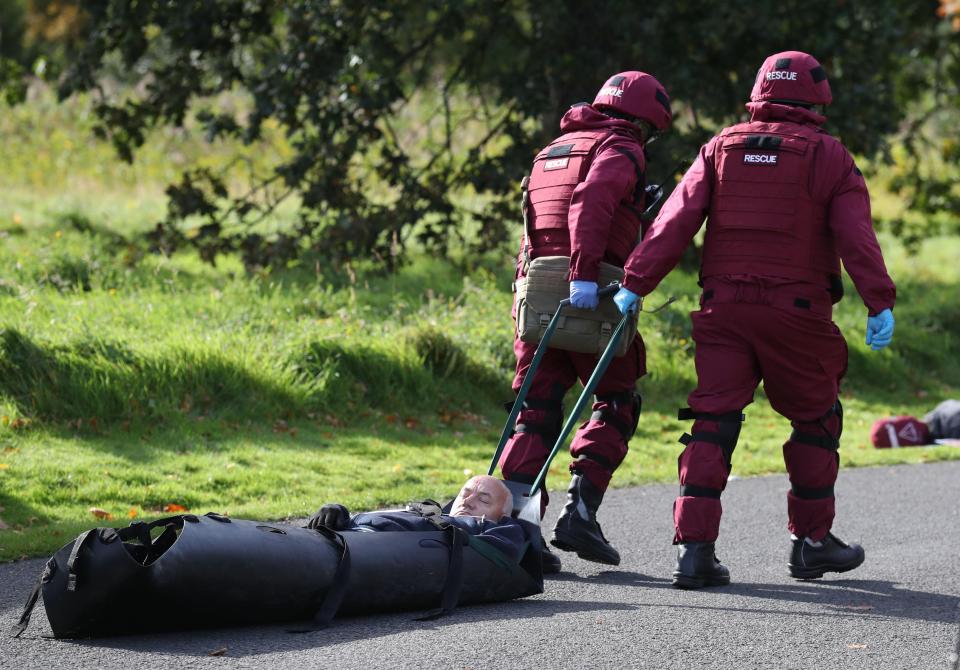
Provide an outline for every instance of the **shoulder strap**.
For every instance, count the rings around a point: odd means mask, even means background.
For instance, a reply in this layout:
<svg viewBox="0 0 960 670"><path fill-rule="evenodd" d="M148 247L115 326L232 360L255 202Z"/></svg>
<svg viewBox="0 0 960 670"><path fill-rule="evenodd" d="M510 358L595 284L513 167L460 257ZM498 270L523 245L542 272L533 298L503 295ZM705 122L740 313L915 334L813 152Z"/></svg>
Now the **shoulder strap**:
<svg viewBox="0 0 960 670"><path fill-rule="evenodd" d="M521 182L521 207L524 232L522 246L522 272L525 276L529 267L531 246L529 224L529 193L528 189L529 181L529 176L524 176Z"/></svg>

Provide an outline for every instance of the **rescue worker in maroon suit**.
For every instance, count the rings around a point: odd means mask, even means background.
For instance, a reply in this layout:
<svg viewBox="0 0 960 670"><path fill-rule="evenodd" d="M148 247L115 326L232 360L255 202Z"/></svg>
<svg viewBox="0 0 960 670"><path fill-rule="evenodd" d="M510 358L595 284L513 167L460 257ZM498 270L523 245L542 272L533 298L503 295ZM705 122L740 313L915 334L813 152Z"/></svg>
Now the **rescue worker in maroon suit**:
<svg viewBox="0 0 960 670"><path fill-rule="evenodd" d="M887 272L871 221L869 197L864 179L844 146L820 128L826 118L813 109L832 101L828 78L819 63L807 53L790 51L769 56L760 69L748 105L751 121L727 128L706 144L664 206L645 239L627 261L623 286L615 300L623 313L632 308L638 297L650 293L675 264L707 216L701 271L701 310L692 314L698 384L678 418L694 420L691 433L680 438L685 447L679 459L680 495L673 506L679 562L672 578L675 587L692 588L729 583L729 571L714 557L724 491L745 408L761 380L773 408L790 420L793 430L782 451L792 487L787 494L788 526L793 538L788 568L794 578L818 578L825 572L845 572L864 561L862 546L844 543L830 532L835 514L834 489L843 416L837 392L847 365L847 344L831 317L833 304L842 297L841 258L867 308L866 342L876 350L887 346L893 336L895 288Z"/></svg>
<svg viewBox="0 0 960 670"><path fill-rule="evenodd" d="M621 267L640 236L646 186L644 143L671 124L671 109L666 91L652 75L630 70L611 77L599 91L593 103L573 106L560 121L562 135L539 153L529 179L529 256L569 256L570 299L574 307L591 310L597 308L599 263L607 262ZM627 443L635 430L640 410L640 397L635 391L636 380L645 373L645 351L639 335L626 354L613 362L598 385L591 418L576 432L570 449L573 457L567 503L557 522L551 544L585 559L617 566L620 560L618 552L605 539L595 517L612 475L627 454ZM499 464L505 479L532 484L562 429L564 395L579 378L585 384L598 362L596 355L548 349L537 371ZM537 346L516 338L514 346L517 361L513 389L518 392ZM545 571L559 571L559 558L545 551ZM524 276L522 252L516 276Z"/></svg>

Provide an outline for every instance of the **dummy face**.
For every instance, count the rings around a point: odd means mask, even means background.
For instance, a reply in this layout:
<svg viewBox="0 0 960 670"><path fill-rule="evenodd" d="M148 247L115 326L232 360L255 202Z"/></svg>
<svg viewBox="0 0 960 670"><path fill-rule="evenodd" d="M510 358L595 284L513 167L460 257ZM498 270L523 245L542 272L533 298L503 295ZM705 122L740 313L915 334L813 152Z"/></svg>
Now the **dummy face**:
<svg viewBox="0 0 960 670"><path fill-rule="evenodd" d="M504 516L504 509L511 494L505 485L499 480L491 476L482 475L474 477L467 481L453 503L451 510L451 516L482 516L492 520L498 520Z"/></svg>

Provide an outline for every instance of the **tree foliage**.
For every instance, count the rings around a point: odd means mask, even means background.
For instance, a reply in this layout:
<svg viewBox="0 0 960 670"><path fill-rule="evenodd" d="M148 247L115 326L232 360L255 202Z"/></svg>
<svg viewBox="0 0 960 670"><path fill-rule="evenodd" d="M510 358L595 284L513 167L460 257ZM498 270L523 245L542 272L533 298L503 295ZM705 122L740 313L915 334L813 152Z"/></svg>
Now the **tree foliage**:
<svg viewBox="0 0 960 670"><path fill-rule="evenodd" d="M652 147L651 176L664 179L720 126L741 117L758 66L768 54L789 48L815 53L827 69L835 95L828 127L859 155L891 157L889 138L903 134L909 160L920 161L924 118L905 123L922 99L933 117L957 104L957 41L946 11L933 0L783 0L743 4L685 0L644 5L624 0L597 3L521 0L289 0L137 0L93 0L84 3L86 35L60 86L60 95L96 90L100 134L111 139L121 156L130 161L151 127L183 124L192 113L212 138L228 136L252 142L261 137L268 119L282 127L295 151L270 174L259 175L241 192L224 175L197 167L168 188L169 214L150 235L154 246L167 250L191 243L212 263L220 253L240 253L249 267L281 263L310 249L328 259L372 258L392 267L413 240L434 251L488 249L514 234L517 219L515 187L538 148L557 132L558 120L570 103L591 98L610 73L638 68L655 74L672 94L677 112L673 132ZM920 211L958 210L952 184L919 178L908 166L898 187ZM295 226L266 237L257 226L291 195L300 202ZM140 76L137 93L109 94L100 86L110 67ZM208 102L218 93L240 90L250 94L251 106L245 113L230 113ZM185 234L184 220L195 222Z"/></svg>

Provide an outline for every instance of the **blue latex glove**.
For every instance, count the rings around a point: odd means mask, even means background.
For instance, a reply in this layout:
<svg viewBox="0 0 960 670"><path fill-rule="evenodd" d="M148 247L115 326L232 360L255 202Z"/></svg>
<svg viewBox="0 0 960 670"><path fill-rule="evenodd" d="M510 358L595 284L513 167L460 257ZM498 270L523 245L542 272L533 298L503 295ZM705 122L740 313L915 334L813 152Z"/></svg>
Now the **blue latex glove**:
<svg viewBox="0 0 960 670"><path fill-rule="evenodd" d="M596 282L586 281L574 280L570 282L570 300L572 305L577 308L593 310L597 307L599 302L598 293L598 286Z"/></svg>
<svg viewBox="0 0 960 670"><path fill-rule="evenodd" d="M613 299L622 315L635 310L637 302L641 296L624 287L621 287L615 295Z"/></svg>
<svg viewBox="0 0 960 670"><path fill-rule="evenodd" d="M893 314L890 309L885 309L875 316L868 316L866 328L866 344L871 345L871 349L876 351L885 347L891 342L894 332L895 322Z"/></svg>

